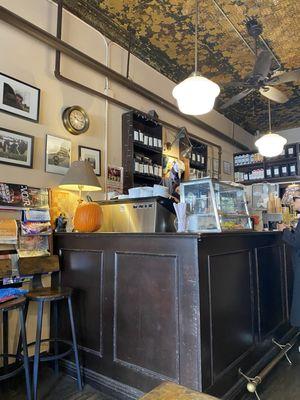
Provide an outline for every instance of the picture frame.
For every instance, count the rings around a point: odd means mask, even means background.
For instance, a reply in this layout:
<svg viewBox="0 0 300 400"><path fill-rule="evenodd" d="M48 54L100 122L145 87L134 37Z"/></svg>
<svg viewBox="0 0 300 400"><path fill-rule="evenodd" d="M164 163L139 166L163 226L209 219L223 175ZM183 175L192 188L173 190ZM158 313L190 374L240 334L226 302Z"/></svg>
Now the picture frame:
<svg viewBox="0 0 300 400"><path fill-rule="evenodd" d="M71 140L47 134L46 136L45 157L45 171L51 173L63 175L67 172L70 167L71 163Z"/></svg>
<svg viewBox="0 0 300 400"><path fill-rule="evenodd" d="M233 164L227 161L223 161L223 170L224 174L231 175L232 175L233 165Z"/></svg>
<svg viewBox="0 0 300 400"><path fill-rule="evenodd" d="M79 145L78 148L78 158L82 160L87 161L90 163L93 168L95 173L97 176L101 176L101 151L97 149Z"/></svg>
<svg viewBox="0 0 300 400"><path fill-rule="evenodd" d="M0 127L0 163L15 166L26 168L33 168L34 137L33 136Z"/></svg>
<svg viewBox="0 0 300 400"><path fill-rule="evenodd" d="M40 89L31 85L14 78L0 72L0 111L7 113L12 114L18 117L26 119L37 123L39 120L40 98Z"/></svg>
<svg viewBox="0 0 300 400"><path fill-rule="evenodd" d="M219 159L217 158L213 158L212 162L213 168L213 172L214 174L218 174L219 172Z"/></svg>

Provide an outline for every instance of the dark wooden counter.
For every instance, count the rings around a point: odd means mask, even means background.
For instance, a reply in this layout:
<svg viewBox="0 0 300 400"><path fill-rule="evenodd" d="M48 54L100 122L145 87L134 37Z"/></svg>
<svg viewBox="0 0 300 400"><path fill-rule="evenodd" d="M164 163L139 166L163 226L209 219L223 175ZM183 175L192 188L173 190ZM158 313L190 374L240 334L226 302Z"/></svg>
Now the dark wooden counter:
<svg viewBox="0 0 300 400"><path fill-rule="evenodd" d="M294 332L288 324L292 277L290 259L279 233L239 233L193 235L185 234L63 234L55 235L55 249L60 252L61 264L61 284L75 288L75 310L79 341L86 379L90 382L112 392L120 398L136 398L155 387L163 380L170 380L200 391L228 399L241 399L241 391L245 386L238 372L239 368L251 375L268 362L277 351L271 341L273 337L280 341L286 341ZM61 323L61 336L68 338L69 330ZM65 310L60 308L61 321L66 319ZM66 365L71 374L74 368L69 361Z"/></svg>

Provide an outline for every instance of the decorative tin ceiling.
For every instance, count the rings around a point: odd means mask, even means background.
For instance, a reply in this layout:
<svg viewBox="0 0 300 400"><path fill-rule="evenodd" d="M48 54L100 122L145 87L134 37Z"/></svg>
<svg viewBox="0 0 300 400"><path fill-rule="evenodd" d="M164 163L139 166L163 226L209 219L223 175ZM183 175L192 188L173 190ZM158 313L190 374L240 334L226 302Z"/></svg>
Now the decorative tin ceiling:
<svg viewBox="0 0 300 400"><path fill-rule="evenodd" d="M243 89L228 87L230 82L243 80L252 70L255 57L219 9L221 8L236 28L254 49L254 44L245 27L245 18L255 16L263 28L263 36L285 70L300 68L300 30L298 26L300 18L300 0L200 0L199 45L199 68L204 75L212 79L221 86L221 92L216 109L227 99ZM179 83L193 71L194 59L194 44L195 0L64 0L64 7L124 47L129 45L129 31L134 31L134 41L131 52L174 81ZM223 111L226 116L252 133L258 130L262 131L267 129L267 100L255 92L240 102ZM271 103L273 125L274 129L286 129L291 127L300 126L300 83L287 83L277 88L284 91L291 98L286 104Z"/></svg>

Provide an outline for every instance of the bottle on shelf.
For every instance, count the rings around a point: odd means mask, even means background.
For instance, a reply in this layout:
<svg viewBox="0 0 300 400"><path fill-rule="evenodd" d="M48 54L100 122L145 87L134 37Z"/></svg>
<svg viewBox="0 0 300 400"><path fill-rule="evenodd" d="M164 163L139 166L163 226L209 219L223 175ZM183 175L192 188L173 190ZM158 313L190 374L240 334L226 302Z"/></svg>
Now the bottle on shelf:
<svg viewBox="0 0 300 400"><path fill-rule="evenodd" d="M139 141L142 143L144 143L144 134L140 129L139 131Z"/></svg>
<svg viewBox="0 0 300 400"><path fill-rule="evenodd" d="M149 137L149 136L145 134L144 133L143 144L146 146L148 146L149 140L148 141Z"/></svg>
<svg viewBox="0 0 300 400"><path fill-rule="evenodd" d="M135 129L134 132L134 141L137 142L139 141L139 131Z"/></svg>
<svg viewBox="0 0 300 400"><path fill-rule="evenodd" d="M289 175L291 176L295 176L296 174L296 165L297 164L293 163L289 165Z"/></svg>
<svg viewBox="0 0 300 400"><path fill-rule="evenodd" d="M280 177L280 167L276 165L274 167L273 165L272 172L272 177L276 178L279 177Z"/></svg>

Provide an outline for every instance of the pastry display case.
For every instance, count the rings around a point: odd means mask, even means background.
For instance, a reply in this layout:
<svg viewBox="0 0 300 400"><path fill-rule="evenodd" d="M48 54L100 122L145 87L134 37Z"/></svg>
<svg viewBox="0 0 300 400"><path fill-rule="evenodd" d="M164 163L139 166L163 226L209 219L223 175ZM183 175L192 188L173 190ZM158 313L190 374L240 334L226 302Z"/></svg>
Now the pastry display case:
<svg viewBox="0 0 300 400"><path fill-rule="evenodd" d="M244 189L241 185L230 183L221 182L208 178L204 178L199 180L182 183L180 190L182 202L186 203L187 207L187 231L194 232L218 232L234 230L248 230L252 229L251 221L249 216Z"/></svg>

